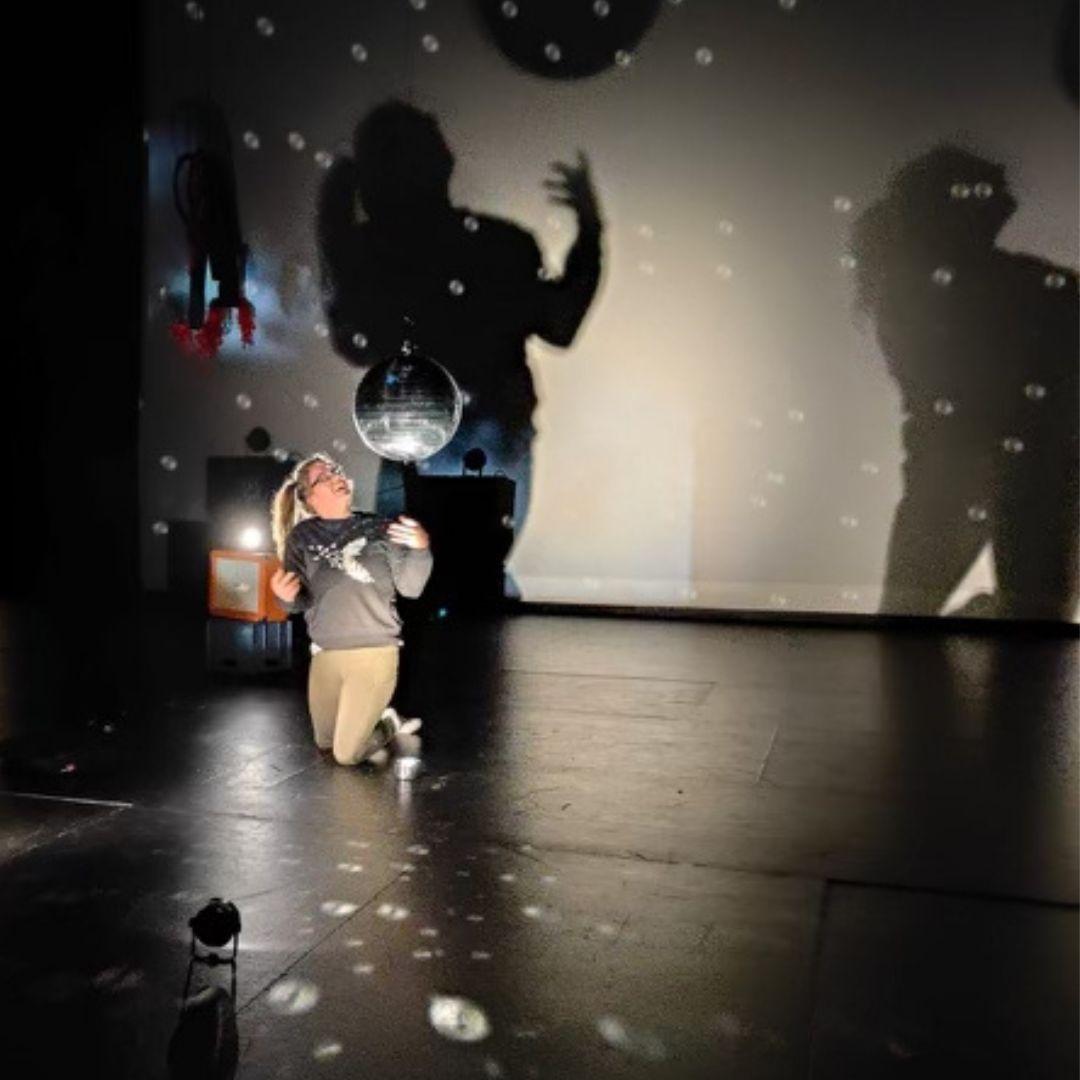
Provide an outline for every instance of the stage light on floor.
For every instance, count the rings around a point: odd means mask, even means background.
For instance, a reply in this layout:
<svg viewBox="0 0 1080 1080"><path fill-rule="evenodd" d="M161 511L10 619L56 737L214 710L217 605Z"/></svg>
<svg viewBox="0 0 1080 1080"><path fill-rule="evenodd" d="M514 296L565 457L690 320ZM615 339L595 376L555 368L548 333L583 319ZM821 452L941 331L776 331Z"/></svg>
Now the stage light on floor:
<svg viewBox="0 0 1080 1080"><path fill-rule="evenodd" d="M237 979L237 957L241 924L239 911L233 903L214 897L187 922L192 932L190 957L183 991L180 1018L169 1044L167 1058L170 1080L204 1080L210 1076L219 1080L231 1080L237 1069L239 1042L235 1011ZM208 985L191 994L191 984L196 964L208 967L229 966L231 975L230 991L219 985ZM232 943L231 955L222 955L213 950L222 949ZM211 951L201 952L198 944Z"/></svg>

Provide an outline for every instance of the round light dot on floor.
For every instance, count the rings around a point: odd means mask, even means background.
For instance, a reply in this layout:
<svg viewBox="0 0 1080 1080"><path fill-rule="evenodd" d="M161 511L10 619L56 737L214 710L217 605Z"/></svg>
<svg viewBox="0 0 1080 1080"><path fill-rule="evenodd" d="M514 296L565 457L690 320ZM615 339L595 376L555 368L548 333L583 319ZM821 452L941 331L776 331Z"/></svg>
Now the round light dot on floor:
<svg viewBox="0 0 1080 1080"><path fill-rule="evenodd" d="M453 1041L466 1042L478 1042L488 1037L491 1032L491 1025L484 1010L476 1003L467 998L447 995L432 995L429 1001L428 1018L433 1028L442 1036Z"/></svg>
<svg viewBox="0 0 1080 1080"><path fill-rule="evenodd" d="M270 1009L280 1015L300 1015L311 1011L320 1000L320 992L316 984L300 978L287 978L279 981L272 987L267 996L267 1003Z"/></svg>
<svg viewBox="0 0 1080 1080"><path fill-rule="evenodd" d="M348 917L354 914L358 909L358 905L347 901L330 900L322 903L319 910L324 914L332 917L341 918Z"/></svg>

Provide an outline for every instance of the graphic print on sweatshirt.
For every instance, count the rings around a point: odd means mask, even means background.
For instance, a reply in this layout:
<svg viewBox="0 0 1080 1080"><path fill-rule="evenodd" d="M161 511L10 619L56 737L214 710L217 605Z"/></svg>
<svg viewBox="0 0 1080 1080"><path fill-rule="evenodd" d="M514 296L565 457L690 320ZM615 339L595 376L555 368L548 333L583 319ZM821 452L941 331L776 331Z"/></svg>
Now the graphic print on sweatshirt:
<svg viewBox="0 0 1080 1080"><path fill-rule="evenodd" d="M370 573L361 563L360 556L367 543L366 537L359 537L342 546L318 544L309 545L308 549L315 560L325 562L334 569L343 571L352 579L365 584L373 584L374 580Z"/></svg>

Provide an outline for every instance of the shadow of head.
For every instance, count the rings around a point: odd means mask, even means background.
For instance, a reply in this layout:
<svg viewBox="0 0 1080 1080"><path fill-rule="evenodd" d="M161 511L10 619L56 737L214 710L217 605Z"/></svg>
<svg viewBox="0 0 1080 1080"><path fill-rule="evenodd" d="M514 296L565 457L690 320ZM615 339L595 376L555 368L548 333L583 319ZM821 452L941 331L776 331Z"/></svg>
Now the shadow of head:
<svg viewBox="0 0 1080 1080"><path fill-rule="evenodd" d="M455 160L434 116L398 100L391 100L370 111L356 126L353 137L356 189L366 215L373 219L389 215L397 216L446 207L449 199L448 188Z"/></svg>
<svg viewBox="0 0 1080 1080"><path fill-rule="evenodd" d="M990 252L996 237L1018 206L1002 164L952 144L942 144L902 165L889 179L882 197L867 208L853 223L850 246L857 263L856 275L860 307L870 307L886 272L908 268L921 271L928 259L943 261L946 257Z"/></svg>

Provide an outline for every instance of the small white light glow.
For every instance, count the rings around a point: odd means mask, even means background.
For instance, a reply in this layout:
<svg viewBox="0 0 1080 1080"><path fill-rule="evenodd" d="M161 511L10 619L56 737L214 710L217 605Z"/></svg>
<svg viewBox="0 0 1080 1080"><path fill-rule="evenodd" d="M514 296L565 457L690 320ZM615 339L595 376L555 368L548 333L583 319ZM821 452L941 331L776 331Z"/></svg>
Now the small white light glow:
<svg viewBox="0 0 1080 1080"><path fill-rule="evenodd" d="M246 528L241 532L239 540L240 546L247 550L257 550L263 543L263 532L258 528L251 526Z"/></svg>

